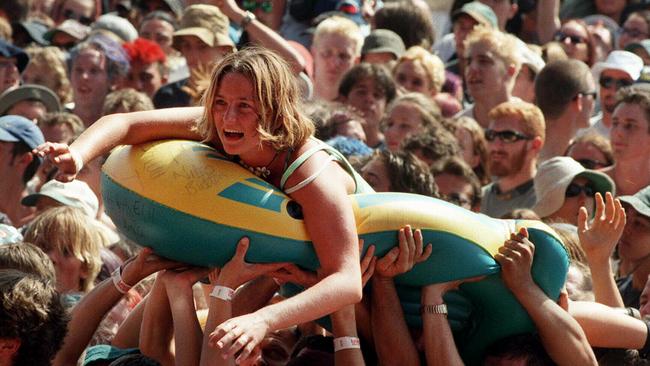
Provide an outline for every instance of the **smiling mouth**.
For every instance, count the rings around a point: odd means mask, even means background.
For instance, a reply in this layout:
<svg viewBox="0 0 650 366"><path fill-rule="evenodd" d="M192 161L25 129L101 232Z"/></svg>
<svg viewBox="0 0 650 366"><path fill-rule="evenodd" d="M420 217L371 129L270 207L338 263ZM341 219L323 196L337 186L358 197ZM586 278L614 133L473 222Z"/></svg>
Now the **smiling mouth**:
<svg viewBox="0 0 650 366"><path fill-rule="evenodd" d="M244 134L245 133L235 130L225 130L224 128L224 136L229 139L238 139L243 138Z"/></svg>

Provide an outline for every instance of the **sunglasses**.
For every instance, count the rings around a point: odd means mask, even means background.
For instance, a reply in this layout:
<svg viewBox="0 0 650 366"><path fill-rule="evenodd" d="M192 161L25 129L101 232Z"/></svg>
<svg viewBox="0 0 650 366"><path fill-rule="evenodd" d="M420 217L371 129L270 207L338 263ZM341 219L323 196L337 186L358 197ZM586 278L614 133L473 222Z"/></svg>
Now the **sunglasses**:
<svg viewBox="0 0 650 366"><path fill-rule="evenodd" d="M271 1L269 0L265 0L260 2L255 0L242 0L241 2L241 6L244 10L249 11L254 11L259 8L260 9L265 13L271 13L273 9L273 5Z"/></svg>
<svg viewBox="0 0 650 366"><path fill-rule="evenodd" d="M598 161L590 159L581 159L576 161L581 164L584 168L589 169L596 169L604 167L608 165L609 164Z"/></svg>
<svg viewBox="0 0 650 366"><path fill-rule="evenodd" d="M487 141L492 142L499 138L503 142L508 143L512 143L516 142L520 140L529 140L532 138L528 136L516 131L510 130L496 131L488 128L485 132L485 137Z"/></svg>
<svg viewBox="0 0 650 366"><path fill-rule="evenodd" d="M557 32L554 37L554 40L558 42L562 42L568 38L569 39L571 44L580 44L585 43L588 41L584 38L579 36L571 35L567 34L563 32Z"/></svg>
<svg viewBox="0 0 650 366"><path fill-rule="evenodd" d="M594 197L596 192L594 188L590 185L587 185L583 186L573 183L571 183L567 188L565 193L565 197L569 198L579 196L581 192L584 192L586 196L593 197Z"/></svg>
<svg viewBox="0 0 650 366"><path fill-rule="evenodd" d="M607 89L615 85L615 88L618 89L632 85L635 81L628 79L616 79L611 77L603 76L599 79L599 82L600 86Z"/></svg>
<svg viewBox="0 0 650 366"><path fill-rule="evenodd" d="M68 9L67 9L63 11L63 16L67 19L71 19L76 20L80 23L87 26L90 26L93 22L92 18L84 16L79 15L72 10Z"/></svg>

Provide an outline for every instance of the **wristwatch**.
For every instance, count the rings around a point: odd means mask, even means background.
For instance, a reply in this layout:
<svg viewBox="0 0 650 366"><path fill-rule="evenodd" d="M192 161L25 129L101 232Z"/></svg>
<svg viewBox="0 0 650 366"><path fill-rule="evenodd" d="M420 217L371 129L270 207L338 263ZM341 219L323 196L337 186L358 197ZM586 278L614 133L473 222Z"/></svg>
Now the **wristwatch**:
<svg viewBox="0 0 650 366"><path fill-rule="evenodd" d="M446 316L448 314L448 310L446 304L442 303L444 304L430 305L422 305L421 308L421 313L424 314L442 314Z"/></svg>

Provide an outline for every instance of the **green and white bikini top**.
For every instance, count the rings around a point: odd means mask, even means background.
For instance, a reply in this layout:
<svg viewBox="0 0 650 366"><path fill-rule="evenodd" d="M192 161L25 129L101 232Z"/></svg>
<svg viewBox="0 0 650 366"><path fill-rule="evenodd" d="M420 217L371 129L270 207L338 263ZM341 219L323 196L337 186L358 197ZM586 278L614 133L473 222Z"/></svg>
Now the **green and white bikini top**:
<svg viewBox="0 0 650 366"><path fill-rule="evenodd" d="M313 139L318 142L316 146L306 151L293 162L288 167L283 174L280 183L280 189L288 195L304 187L316 179L327 167L330 161L337 161L351 176L355 183L355 194L360 193L374 193L373 189L354 169L347 159L339 151L317 139ZM289 188L284 188L289 177L308 159L317 152L322 150L330 155L326 162L315 172L304 180Z"/></svg>

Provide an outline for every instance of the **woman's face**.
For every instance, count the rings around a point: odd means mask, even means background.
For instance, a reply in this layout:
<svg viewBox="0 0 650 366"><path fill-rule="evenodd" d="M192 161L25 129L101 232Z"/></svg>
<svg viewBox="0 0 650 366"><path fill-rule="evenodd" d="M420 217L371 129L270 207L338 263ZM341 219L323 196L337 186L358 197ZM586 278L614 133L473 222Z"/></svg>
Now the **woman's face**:
<svg viewBox="0 0 650 366"><path fill-rule="evenodd" d="M416 107L409 103L400 103L393 107L389 114L387 124L384 133L386 145L390 151L398 151L401 143L410 135L419 131L422 127L422 122L420 118L420 113Z"/></svg>
<svg viewBox="0 0 650 366"><path fill-rule="evenodd" d="M111 87L107 70L107 61L103 54L97 50L91 49L85 49L78 55L74 61L71 72L71 82L74 93L74 99L76 104L93 104L98 103L102 104Z"/></svg>
<svg viewBox="0 0 650 366"><path fill-rule="evenodd" d="M53 263L56 272L57 290L61 293L77 292L81 290L80 286L81 280L87 278L87 272L82 262L73 255L72 251L66 250L62 251L57 248L52 248L46 252L46 253Z"/></svg>
<svg viewBox="0 0 650 366"><path fill-rule="evenodd" d="M388 170L380 157L374 157L364 165L361 172L364 179L376 192L390 192L391 190L389 175Z"/></svg>
<svg viewBox="0 0 650 366"><path fill-rule="evenodd" d="M649 29L648 25L644 19L644 18L637 14L632 14L628 18L623 25L621 29L621 34L619 38L619 48L623 49L629 44L633 42L639 42L647 38Z"/></svg>
<svg viewBox="0 0 650 366"><path fill-rule="evenodd" d="M254 155L259 149L259 134L257 130L259 122L259 108L255 91L251 82L247 77L239 73L231 72L222 77L212 102L212 113L218 136L226 153L233 155L239 155L243 160L245 155Z"/></svg>
<svg viewBox="0 0 650 366"><path fill-rule="evenodd" d="M650 153L650 141L649 122L646 118L643 108L637 104L623 103L618 105L614 111L612 118L612 128L610 134L610 138L614 154L615 161L633 161L641 157L647 157Z"/></svg>
<svg viewBox="0 0 650 366"><path fill-rule="evenodd" d="M594 200L592 183L584 177L577 177L570 184L565 193L564 203L551 217L562 220L573 225L577 225L577 221L579 209L584 206L588 212L588 217L592 216L594 209ZM588 194L585 192L585 187L590 187L586 189L592 193Z"/></svg>
<svg viewBox="0 0 650 366"><path fill-rule="evenodd" d="M406 60L398 64L395 69L395 80L399 87L411 92L418 92L427 95L431 95L433 91L429 82L428 83L428 78L424 68L419 61Z"/></svg>
<svg viewBox="0 0 650 366"><path fill-rule="evenodd" d="M569 57L575 59L588 63L589 61L589 55L588 34L586 29L578 23L573 21L569 21L563 25L558 35L558 40L561 44L563 49Z"/></svg>

